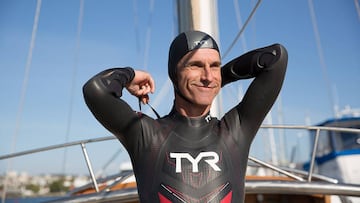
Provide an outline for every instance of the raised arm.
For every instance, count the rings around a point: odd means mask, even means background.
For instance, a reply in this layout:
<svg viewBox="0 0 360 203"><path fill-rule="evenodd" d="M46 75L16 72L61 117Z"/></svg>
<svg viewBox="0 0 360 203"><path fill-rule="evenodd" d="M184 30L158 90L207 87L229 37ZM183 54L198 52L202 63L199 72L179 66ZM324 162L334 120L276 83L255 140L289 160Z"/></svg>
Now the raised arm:
<svg viewBox="0 0 360 203"><path fill-rule="evenodd" d="M139 97L144 103L148 102L148 98L147 94L154 91L154 82L152 78L148 73L140 71L135 71L131 68L113 68L101 72L90 79L83 87L84 98L87 105L98 121L107 129L118 137L122 141L124 141L124 134L134 135L140 128L140 122L139 117L126 102L121 99L123 88L127 88L128 91L135 96Z"/></svg>
<svg viewBox="0 0 360 203"><path fill-rule="evenodd" d="M274 103L279 93L283 83L287 66L288 57L286 49L281 44L275 44L270 46L254 50L244 54L224 65L222 69L222 86L240 79L245 79L254 78L246 92L242 100L237 107L239 113L241 124L244 128L242 130L246 132L247 135L255 136L256 132Z"/></svg>

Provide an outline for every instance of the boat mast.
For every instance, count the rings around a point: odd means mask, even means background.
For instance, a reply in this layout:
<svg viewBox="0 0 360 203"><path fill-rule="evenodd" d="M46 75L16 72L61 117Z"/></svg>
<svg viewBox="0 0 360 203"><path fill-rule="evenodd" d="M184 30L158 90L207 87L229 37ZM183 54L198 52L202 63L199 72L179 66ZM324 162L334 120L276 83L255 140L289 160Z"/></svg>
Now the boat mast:
<svg viewBox="0 0 360 203"><path fill-rule="evenodd" d="M205 32L212 36L217 42L220 47L219 39L218 18L217 4L217 0L177 0L177 6L178 28L178 33L191 30L197 30ZM218 95L214 100L211 109L211 115L220 118L223 114L222 109L221 94L221 90Z"/></svg>

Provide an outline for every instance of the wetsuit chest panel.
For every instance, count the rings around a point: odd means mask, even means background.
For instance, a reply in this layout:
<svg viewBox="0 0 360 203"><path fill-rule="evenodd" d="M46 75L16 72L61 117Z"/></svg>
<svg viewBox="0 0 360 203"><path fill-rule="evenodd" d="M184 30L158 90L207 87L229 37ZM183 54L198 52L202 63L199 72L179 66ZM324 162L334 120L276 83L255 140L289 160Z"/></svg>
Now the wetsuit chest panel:
<svg viewBox="0 0 360 203"><path fill-rule="evenodd" d="M160 181L157 183L159 199L168 200L171 202L221 202L220 200L226 197L231 200L232 188L232 184L230 183L231 171L231 163L229 153L219 134L217 136L210 125L207 129L192 129L191 133L192 137L188 137L177 130L171 132L163 145L159 155L158 172L162 176L155 178ZM201 137L203 139L196 139Z"/></svg>

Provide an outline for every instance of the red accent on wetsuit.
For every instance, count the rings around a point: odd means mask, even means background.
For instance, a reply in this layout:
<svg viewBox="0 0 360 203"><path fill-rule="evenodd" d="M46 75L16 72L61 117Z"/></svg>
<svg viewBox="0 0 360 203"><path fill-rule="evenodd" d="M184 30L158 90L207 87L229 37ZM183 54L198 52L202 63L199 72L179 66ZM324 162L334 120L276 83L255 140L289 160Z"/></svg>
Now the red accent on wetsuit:
<svg viewBox="0 0 360 203"><path fill-rule="evenodd" d="M161 203L173 203L165 197L160 193L158 193L159 198L160 202Z"/></svg>
<svg viewBox="0 0 360 203"><path fill-rule="evenodd" d="M221 203L231 203L232 199L232 191L226 195L220 202Z"/></svg>

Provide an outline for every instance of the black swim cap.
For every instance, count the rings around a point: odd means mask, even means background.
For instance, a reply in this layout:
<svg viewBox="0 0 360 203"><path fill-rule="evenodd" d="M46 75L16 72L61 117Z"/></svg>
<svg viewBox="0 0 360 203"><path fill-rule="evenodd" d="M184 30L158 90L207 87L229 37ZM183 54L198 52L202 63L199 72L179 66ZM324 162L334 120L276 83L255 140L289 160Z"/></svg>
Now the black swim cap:
<svg viewBox="0 0 360 203"><path fill-rule="evenodd" d="M209 35L203 32L199 31L188 31L180 34L175 38L171 44L169 51L168 68L168 72L169 76L175 87L175 89L177 85L176 82L176 74L177 64L181 59L181 58L189 52L196 49L205 48L211 48L216 50L220 53L218 46L215 40Z"/></svg>

